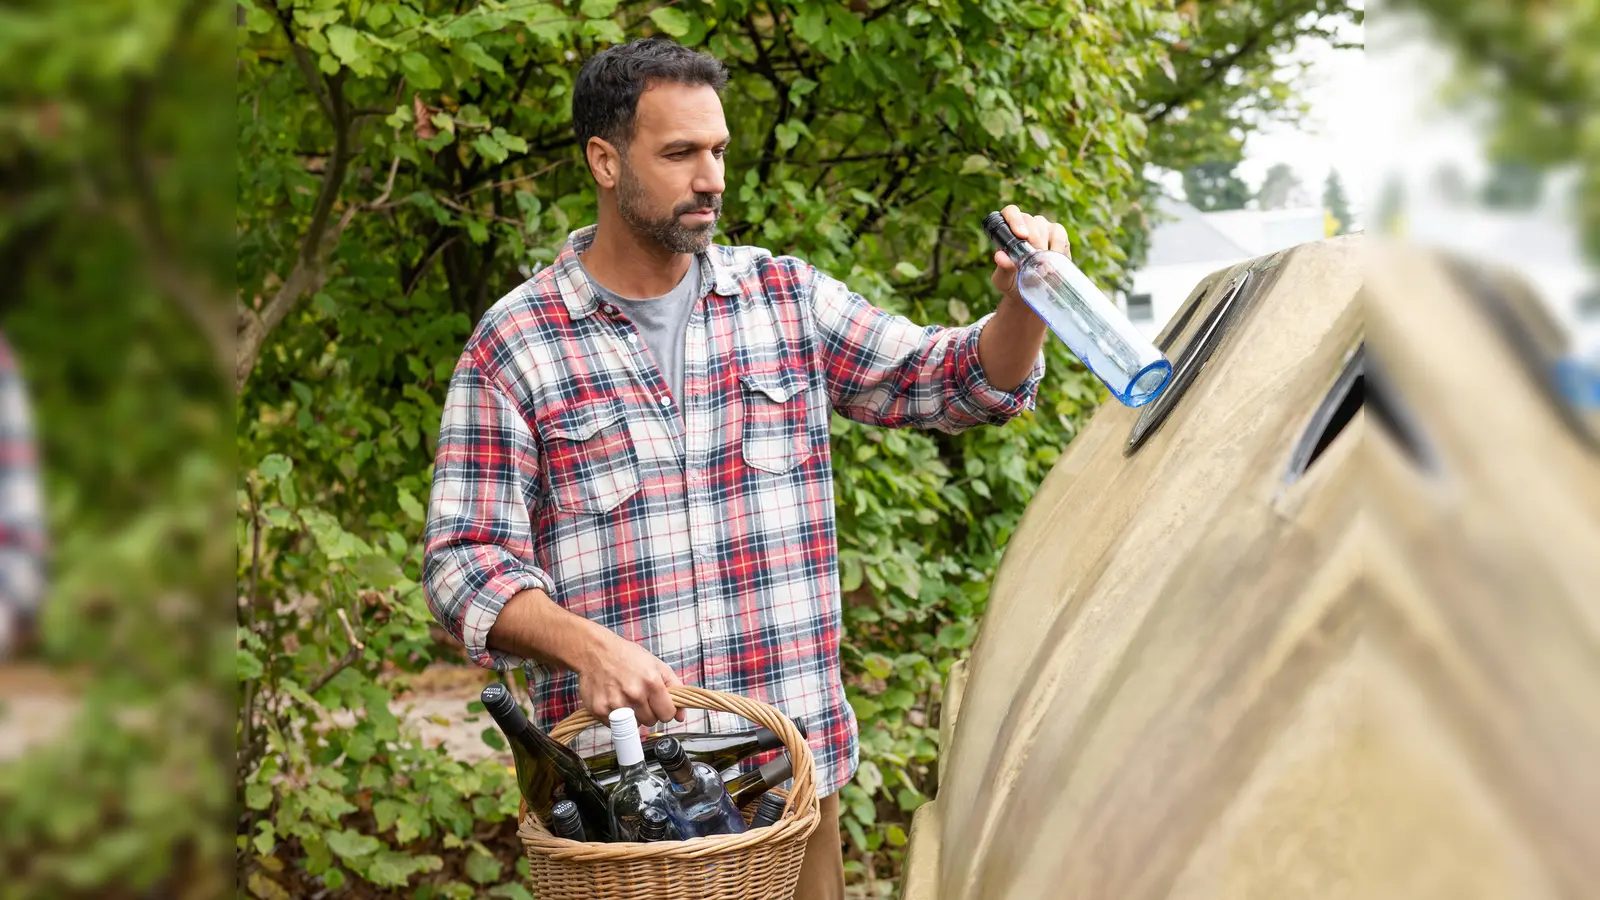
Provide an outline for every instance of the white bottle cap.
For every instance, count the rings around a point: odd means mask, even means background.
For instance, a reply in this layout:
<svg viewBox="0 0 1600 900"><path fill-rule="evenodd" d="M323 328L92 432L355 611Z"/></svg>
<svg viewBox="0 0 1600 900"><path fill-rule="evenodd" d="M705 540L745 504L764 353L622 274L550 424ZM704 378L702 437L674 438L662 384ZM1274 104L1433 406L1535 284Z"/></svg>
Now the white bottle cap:
<svg viewBox="0 0 1600 900"><path fill-rule="evenodd" d="M624 707L611 712L609 720L614 748L616 752L619 766L635 765L644 762L644 754L636 717L632 709Z"/></svg>

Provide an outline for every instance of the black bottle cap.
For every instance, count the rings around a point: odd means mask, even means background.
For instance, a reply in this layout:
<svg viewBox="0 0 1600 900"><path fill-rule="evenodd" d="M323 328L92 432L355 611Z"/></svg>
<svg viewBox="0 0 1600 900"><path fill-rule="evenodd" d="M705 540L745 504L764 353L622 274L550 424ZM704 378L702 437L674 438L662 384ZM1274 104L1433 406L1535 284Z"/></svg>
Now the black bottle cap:
<svg viewBox="0 0 1600 900"><path fill-rule="evenodd" d="M659 739L654 743L653 751L657 761L661 763L664 768L671 770L681 764L685 757L681 744L675 737L667 736Z"/></svg>
<svg viewBox="0 0 1600 900"><path fill-rule="evenodd" d="M991 212L983 219L983 226L985 230L1000 249L1006 252L1014 263L1035 252L1035 248L1026 241L1018 238L1007 223L1000 212Z"/></svg>
<svg viewBox="0 0 1600 900"><path fill-rule="evenodd" d="M516 706L516 702L505 685L499 682L495 682L485 687L480 694L480 700L491 715L502 716L512 711Z"/></svg>
<svg viewBox="0 0 1600 900"><path fill-rule="evenodd" d="M554 804L552 808L552 817L555 822L563 824L581 822L579 810L575 803L571 800L563 799Z"/></svg>
<svg viewBox="0 0 1600 900"><path fill-rule="evenodd" d="M752 824L756 823L769 824L775 823L781 816L785 806L786 800L783 796L772 793L767 793L762 795L758 802L757 809L752 818Z"/></svg>
<svg viewBox="0 0 1600 900"><path fill-rule="evenodd" d="M658 840L666 837L668 821L666 814L656 807L647 807L642 813L642 822L639 832L638 837L645 840Z"/></svg>

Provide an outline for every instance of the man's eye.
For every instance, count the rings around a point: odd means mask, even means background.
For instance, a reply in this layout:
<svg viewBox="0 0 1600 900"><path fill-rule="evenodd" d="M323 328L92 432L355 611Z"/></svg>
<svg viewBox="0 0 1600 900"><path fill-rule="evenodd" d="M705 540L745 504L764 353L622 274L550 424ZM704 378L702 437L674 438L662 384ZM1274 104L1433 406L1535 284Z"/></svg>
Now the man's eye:
<svg viewBox="0 0 1600 900"><path fill-rule="evenodd" d="M720 159L724 158L726 152L726 148L716 148L713 152L716 158Z"/></svg>

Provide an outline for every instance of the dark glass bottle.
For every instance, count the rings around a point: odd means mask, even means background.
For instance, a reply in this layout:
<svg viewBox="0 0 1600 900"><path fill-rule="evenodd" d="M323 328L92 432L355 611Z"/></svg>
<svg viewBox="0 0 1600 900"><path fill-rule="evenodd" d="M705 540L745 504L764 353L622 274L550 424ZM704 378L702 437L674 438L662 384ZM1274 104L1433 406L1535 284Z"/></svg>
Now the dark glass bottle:
<svg viewBox="0 0 1600 900"><path fill-rule="evenodd" d="M671 835L669 824L669 817L660 808L650 807L643 811L637 837L638 842L656 842L670 839Z"/></svg>
<svg viewBox="0 0 1600 900"><path fill-rule="evenodd" d="M730 734L688 733L673 735L691 761L704 763L719 771L730 768L749 756L783 748L782 739L765 727L754 730ZM583 758L593 777L603 785L615 783L618 769L616 751L612 749ZM659 764L655 763L654 744L670 735L654 732L643 739L643 749L653 768L659 769ZM803 737L807 736L803 726L796 721L795 725Z"/></svg>
<svg viewBox="0 0 1600 900"><path fill-rule="evenodd" d="M612 836L606 793L590 776L578 755L534 726L503 684L495 683L483 688L481 699L486 709L506 736L513 755L519 789L530 810L549 826L558 788L564 789L565 797L576 805L590 840L609 841Z"/></svg>
<svg viewBox="0 0 1600 900"><path fill-rule="evenodd" d="M781 818L786 802L784 797L770 793L765 793L761 797L749 827L751 829L770 826L774 824Z"/></svg>
<svg viewBox="0 0 1600 900"><path fill-rule="evenodd" d="M670 788L677 807L679 831L684 839L717 834L736 834L746 831L745 821L729 796L717 771L705 763L692 762L674 738L666 737L656 743L655 756L667 774Z"/></svg>
<svg viewBox="0 0 1600 900"><path fill-rule="evenodd" d="M564 799L557 802L552 809L552 831L557 836L574 841L583 842L587 839L582 819L576 804L569 800Z"/></svg>
<svg viewBox="0 0 1600 900"><path fill-rule="evenodd" d="M743 774L725 782L725 786L735 805L742 809L755 801L772 788L780 785L792 777L792 761L786 752L751 772Z"/></svg>

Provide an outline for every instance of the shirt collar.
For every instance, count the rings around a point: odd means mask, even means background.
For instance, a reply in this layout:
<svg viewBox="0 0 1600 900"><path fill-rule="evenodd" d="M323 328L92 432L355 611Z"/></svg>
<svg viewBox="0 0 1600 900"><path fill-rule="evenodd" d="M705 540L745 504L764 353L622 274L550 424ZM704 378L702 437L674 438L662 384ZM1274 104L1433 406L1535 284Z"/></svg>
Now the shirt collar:
<svg viewBox="0 0 1600 900"><path fill-rule="evenodd" d="M567 242L552 264L558 289L571 317L576 320L586 318L597 310L600 304L597 292L585 273L578 256L592 245L598 225L589 225L570 233ZM697 264L701 266L701 284L711 283L715 293L726 296L738 296L740 280L734 269L728 248L711 243L706 250L696 254Z"/></svg>

